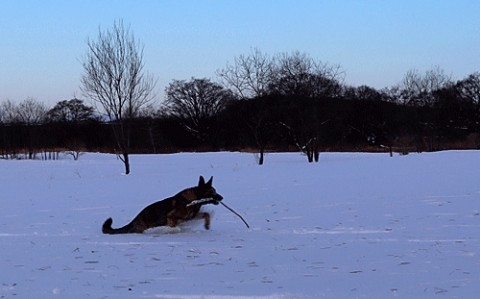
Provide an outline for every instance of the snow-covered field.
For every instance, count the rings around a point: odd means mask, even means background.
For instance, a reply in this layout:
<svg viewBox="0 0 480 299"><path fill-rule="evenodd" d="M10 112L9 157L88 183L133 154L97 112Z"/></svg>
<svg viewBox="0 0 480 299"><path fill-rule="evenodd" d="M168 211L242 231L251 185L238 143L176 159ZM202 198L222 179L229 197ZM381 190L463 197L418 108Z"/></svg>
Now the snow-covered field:
<svg viewBox="0 0 480 299"><path fill-rule="evenodd" d="M454 151L390 157L386 154L322 153L319 164L308 164L300 154L268 154L265 166L257 166L253 154L219 153L132 156L132 175L122 175L123 165L114 155L84 154L78 162L67 158L57 161L0 161L1 190L0 195L0 298L391 298L477 298L480 290L480 151ZM252 228L247 229L240 219L220 205L206 207L213 212L211 231L205 230L200 219L184 225L179 229L157 229L145 234L121 235L102 235L100 228L106 217L113 217L113 226L118 227L127 223L147 204L172 195L197 183L199 175L214 176L214 186L224 197L224 202L243 215Z"/></svg>

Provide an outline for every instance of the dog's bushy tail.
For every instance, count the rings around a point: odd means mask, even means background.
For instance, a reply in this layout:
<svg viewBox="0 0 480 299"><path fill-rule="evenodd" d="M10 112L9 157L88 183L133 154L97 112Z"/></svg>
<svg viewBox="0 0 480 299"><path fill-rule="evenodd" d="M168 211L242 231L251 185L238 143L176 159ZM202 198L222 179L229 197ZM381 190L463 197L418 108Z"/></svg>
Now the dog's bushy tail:
<svg viewBox="0 0 480 299"><path fill-rule="evenodd" d="M112 224L113 222L112 218L108 218L104 223L102 227L102 232L105 234L118 234L133 233L132 228L133 227L132 223L126 225L126 226L116 229L112 228Z"/></svg>
<svg viewBox="0 0 480 299"><path fill-rule="evenodd" d="M104 223L102 227L102 232L105 234L113 234L113 228L111 227L113 222L113 220L112 218L108 218Z"/></svg>

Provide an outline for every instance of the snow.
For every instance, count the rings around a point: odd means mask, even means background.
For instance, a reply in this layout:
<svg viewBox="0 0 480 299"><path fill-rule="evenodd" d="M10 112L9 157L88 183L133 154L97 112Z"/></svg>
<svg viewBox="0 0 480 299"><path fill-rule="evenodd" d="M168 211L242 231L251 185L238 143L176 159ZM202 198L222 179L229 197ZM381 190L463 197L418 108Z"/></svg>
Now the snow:
<svg viewBox="0 0 480 299"><path fill-rule="evenodd" d="M0 177L2 181L0 220L0 298L208 298L227 299L252 298L476 298L480 290L480 184L479 151L451 151L390 157L386 154L344 153L324 153L317 164L308 164L305 157L295 153L269 154L263 167L256 165L254 154L238 153L208 153L131 156L132 173L126 176L121 173L123 166L113 155L85 154L76 162L67 157L57 161L0 161ZM109 217L113 217L113 228L126 224L145 206L196 184L200 175L214 176L213 185L224 198L224 202L244 217L251 227L247 228L238 217L220 205L204 207L212 214L211 230L205 230L200 219L175 228L157 228L143 234L103 235L100 226Z"/></svg>

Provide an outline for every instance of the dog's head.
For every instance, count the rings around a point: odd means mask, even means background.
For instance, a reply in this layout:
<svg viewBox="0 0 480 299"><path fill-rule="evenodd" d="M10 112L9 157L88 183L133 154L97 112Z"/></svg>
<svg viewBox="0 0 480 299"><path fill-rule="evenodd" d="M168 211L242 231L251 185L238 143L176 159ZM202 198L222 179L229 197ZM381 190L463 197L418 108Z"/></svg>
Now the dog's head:
<svg viewBox="0 0 480 299"><path fill-rule="evenodd" d="M212 203L216 205L218 205L221 200L222 202L223 198L220 194L218 194L215 189L212 185L213 180L212 176L206 183L203 177L204 176L200 176L197 188L196 189L197 196L198 200L206 200L201 202L203 203L201 204L207 204Z"/></svg>

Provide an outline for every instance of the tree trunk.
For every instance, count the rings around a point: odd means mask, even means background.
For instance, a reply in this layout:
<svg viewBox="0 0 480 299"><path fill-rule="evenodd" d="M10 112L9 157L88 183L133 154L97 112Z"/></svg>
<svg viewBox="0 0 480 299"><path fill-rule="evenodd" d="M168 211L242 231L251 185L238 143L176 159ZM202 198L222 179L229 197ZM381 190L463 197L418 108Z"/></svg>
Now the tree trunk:
<svg viewBox="0 0 480 299"><path fill-rule="evenodd" d="M319 160L320 153L318 149L319 148L317 148L314 153L314 158L315 162L317 162L318 164Z"/></svg>
<svg viewBox="0 0 480 299"><path fill-rule="evenodd" d="M311 163L314 161L314 157L313 152L309 147L307 147L306 152L308 162Z"/></svg>
<svg viewBox="0 0 480 299"><path fill-rule="evenodd" d="M125 173L127 176L130 172L130 171L129 154L127 153L123 153L123 158L121 159L124 163L125 167Z"/></svg>
<svg viewBox="0 0 480 299"><path fill-rule="evenodd" d="M263 165L264 163L264 149L262 146L260 149L260 154L258 162L259 165Z"/></svg>

